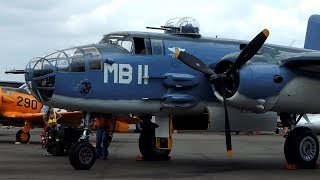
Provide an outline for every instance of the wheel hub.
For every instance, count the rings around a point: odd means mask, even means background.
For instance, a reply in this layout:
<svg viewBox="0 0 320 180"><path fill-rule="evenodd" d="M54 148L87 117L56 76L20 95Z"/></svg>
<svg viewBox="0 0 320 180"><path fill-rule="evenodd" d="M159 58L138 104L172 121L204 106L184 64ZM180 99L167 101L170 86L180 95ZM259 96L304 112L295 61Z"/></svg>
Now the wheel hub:
<svg viewBox="0 0 320 180"><path fill-rule="evenodd" d="M93 153L89 148L85 147L86 148L81 149L79 153L79 160L82 161L80 162L84 164L88 164L92 161L93 157Z"/></svg>
<svg viewBox="0 0 320 180"><path fill-rule="evenodd" d="M306 161L310 161L315 157L316 153L316 149L317 149L315 140L312 138L308 136L309 137L306 137L301 141L300 146L300 154L302 158Z"/></svg>
<svg viewBox="0 0 320 180"><path fill-rule="evenodd" d="M28 134L23 132L22 132L20 137L22 141L27 141L28 139Z"/></svg>

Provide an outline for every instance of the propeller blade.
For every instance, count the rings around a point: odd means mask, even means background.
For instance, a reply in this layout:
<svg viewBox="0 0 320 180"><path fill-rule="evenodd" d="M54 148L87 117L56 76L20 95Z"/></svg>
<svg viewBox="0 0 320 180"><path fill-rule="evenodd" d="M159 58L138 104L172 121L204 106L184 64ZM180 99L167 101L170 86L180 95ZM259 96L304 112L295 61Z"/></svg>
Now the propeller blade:
<svg viewBox="0 0 320 180"><path fill-rule="evenodd" d="M181 51L177 50L175 53L175 57L188 66L194 69L203 73L211 76L215 74L213 70L199 59L192 55L188 53Z"/></svg>
<svg viewBox="0 0 320 180"><path fill-rule="evenodd" d="M228 115L228 111L226 101L226 88L224 84L224 82L222 82L223 84L223 101L225 113L225 133L226 139L227 155L228 157L232 157L232 148L231 135L230 124Z"/></svg>
<svg viewBox="0 0 320 180"><path fill-rule="evenodd" d="M239 55L237 59L230 69L228 70L227 75L228 76L237 69L238 69L253 57L258 51L262 46L266 40L269 35L269 33L268 29L265 29L259 33L252 41L250 41Z"/></svg>

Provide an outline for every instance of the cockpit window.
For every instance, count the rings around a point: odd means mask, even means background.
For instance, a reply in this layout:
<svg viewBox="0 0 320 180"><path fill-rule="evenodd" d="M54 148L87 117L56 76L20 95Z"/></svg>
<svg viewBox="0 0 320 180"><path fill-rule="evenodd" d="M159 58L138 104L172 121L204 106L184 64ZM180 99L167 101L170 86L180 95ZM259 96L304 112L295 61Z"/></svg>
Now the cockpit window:
<svg viewBox="0 0 320 180"><path fill-rule="evenodd" d="M82 53L79 49L73 48L75 49L71 49L64 51L69 57L70 65L70 71L73 72L85 72L85 65L84 58Z"/></svg>
<svg viewBox="0 0 320 180"><path fill-rule="evenodd" d="M85 57L89 60L89 68L92 70L101 70L102 68L102 64L101 66L102 61L99 51L94 47L89 47L87 48L81 48L83 49L85 53Z"/></svg>
<svg viewBox="0 0 320 180"><path fill-rule="evenodd" d="M126 37L128 36L120 35L106 35L108 36L104 36L104 38L99 42L102 43L106 43L110 44L115 45L124 50L131 53L133 48L133 44L131 38Z"/></svg>

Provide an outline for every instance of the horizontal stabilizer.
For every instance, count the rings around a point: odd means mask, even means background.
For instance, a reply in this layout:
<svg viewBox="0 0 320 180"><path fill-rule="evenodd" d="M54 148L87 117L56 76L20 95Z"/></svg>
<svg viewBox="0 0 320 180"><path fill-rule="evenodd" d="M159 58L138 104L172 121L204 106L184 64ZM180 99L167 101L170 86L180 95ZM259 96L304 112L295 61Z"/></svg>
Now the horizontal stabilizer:
<svg viewBox="0 0 320 180"><path fill-rule="evenodd" d="M24 82L12 81L0 81L0 86L3 87L12 87L17 88L24 84Z"/></svg>

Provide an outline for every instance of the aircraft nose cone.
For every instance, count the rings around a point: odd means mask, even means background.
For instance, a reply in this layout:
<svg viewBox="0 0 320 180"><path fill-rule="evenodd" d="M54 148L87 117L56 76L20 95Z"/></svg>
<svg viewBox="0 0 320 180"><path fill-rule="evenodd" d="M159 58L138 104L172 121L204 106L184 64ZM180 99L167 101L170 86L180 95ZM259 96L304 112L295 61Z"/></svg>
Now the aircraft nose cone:
<svg viewBox="0 0 320 180"><path fill-rule="evenodd" d="M53 94L55 81L55 67L50 63L50 59L44 58L33 58L28 64L26 68L27 73L25 75L25 80L30 90L37 100L41 102L46 102L50 100Z"/></svg>

